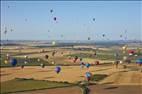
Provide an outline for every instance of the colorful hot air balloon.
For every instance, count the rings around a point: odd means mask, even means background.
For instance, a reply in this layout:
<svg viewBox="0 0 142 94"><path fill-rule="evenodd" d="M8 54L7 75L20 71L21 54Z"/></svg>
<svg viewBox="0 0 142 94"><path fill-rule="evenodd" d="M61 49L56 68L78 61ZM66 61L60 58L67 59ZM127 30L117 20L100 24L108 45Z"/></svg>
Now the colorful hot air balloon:
<svg viewBox="0 0 142 94"><path fill-rule="evenodd" d="M137 65L138 63L141 67L142 63L142 58L138 59L136 61Z"/></svg>
<svg viewBox="0 0 142 94"><path fill-rule="evenodd" d="M90 72L86 72L85 75L85 76L88 82L89 81L90 81L92 77L92 74Z"/></svg>
<svg viewBox="0 0 142 94"><path fill-rule="evenodd" d="M134 55L135 53L135 51L133 50L128 50L128 54L130 55Z"/></svg>
<svg viewBox="0 0 142 94"><path fill-rule="evenodd" d="M89 68L91 65L88 63L85 64L86 68Z"/></svg>
<svg viewBox="0 0 142 94"><path fill-rule="evenodd" d="M55 71L57 74L61 71L61 67L60 66L56 66Z"/></svg>
<svg viewBox="0 0 142 94"><path fill-rule="evenodd" d="M17 65L17 59L14 58L10 60L11 64L13 67Z"/></svg>
<svg viewBox="0 0 142 94"><path fill-rule="evenodd" d="M86 63L82 62L80 64L82 69L85 65L85 64Z"/></svg>

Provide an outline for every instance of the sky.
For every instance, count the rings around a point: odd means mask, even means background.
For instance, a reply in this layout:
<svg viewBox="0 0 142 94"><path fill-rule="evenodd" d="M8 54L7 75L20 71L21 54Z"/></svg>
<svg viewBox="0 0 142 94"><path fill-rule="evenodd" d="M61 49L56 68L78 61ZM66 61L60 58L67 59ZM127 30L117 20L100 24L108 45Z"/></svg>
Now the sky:
<svg viewBox="0 0 142 94"><path fill-rule="evenodd" d="M1 39L18 40L87 40L89 36L90 40L142 40L142 18L141 20L142 14L142 1L1 1ZM4 32L6 27L7 31L6 35ZM50 10L54 10L51 13ZM54 19L56 16L56 22Z"/></svg>

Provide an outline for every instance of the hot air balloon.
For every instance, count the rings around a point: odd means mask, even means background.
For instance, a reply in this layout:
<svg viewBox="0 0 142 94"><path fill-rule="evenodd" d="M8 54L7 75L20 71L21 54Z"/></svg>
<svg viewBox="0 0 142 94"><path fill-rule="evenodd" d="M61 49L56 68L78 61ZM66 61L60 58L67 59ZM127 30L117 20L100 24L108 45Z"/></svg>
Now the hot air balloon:
<svg viewBox="0 0 142 94"><path fill-rule="evenodd" d="M124 62L121 60L120 63L121 64Z"/></svg>
<svg viewBox="0 0 142 94"><path fill-rule="evenodd" d="M64 54L62 51L61 54Z"/></svg>
<svg viewBox="0 0 142 94"><path fill-rule="evenodd" d="M15 30L11 29L9 30L12 32Z"/></svg>
<svg viewBox="0 0 142 94"><path fill-rule="evenodd" d="M137 65L138 63L141 67L142 63L142 58L138 59L136 61Z"/></svg>
<svg viewBox="0 0 142 94"><path fill-rule="evenodd" d="M85 75L85 76L88 82L89 81L90 81L92 77L92 74L90 72L86 72Z"/></svg>
<svg viewBox="0 0 142 94"><path fill-rule="evenodd" d="M80 58L80 62L81 61L84 59Z"/></svg>
<svg viewBox="0 0 142 94"><path fill-rule="evenodd" d="M57 74L61 71L61 67L60 66L56 66L55 71Z"/></svg>
<svg viewBox="0 0 142 94"><path fill-rule="evenodd" d="M6 36L7 32L7 27L5 27L4 33Z"/></svg>
<svg viewBox="0 0 142 94"><path fill-rule="evenodd" d="M78 56L75 56L74 61L75 64L76 60L77 62Z"/></svg>
<svg viewBox="0 0 142 94"><path fill-rule="evenodd" d="M9 61L10 58L10 55L8 54L7 53L6 57Z"/></svg>
<svg viewBox="0 0 142 94"><path fill-rule="evenodd" d="M22 70L24 67L24 65L21 65Z"/></svg>
<svg viewBox="0 0 142 94"><path fill-rule="evenodd" d="M6 64L8 64L8 61L6 60L3 62Z"/></svg>
<svg viewBox="0 0 142 94"><path fill-rule="evenodd" d="M40 62L40 59L38 57L37 61Z"/></svg>
<svg viewBox="0 0 142 94"><path fill-rule="evenodd" d="M128 59L127 56L123 56L123 59L124 61Z"/></svg>
<svg viewBox="0 0 142 94"><path fill-rule="evenodd" d="M122 50L127 50L127 45L124 45L122 48Z"/></svg>
<svg viewBox="0 0 142 94"><path fill-rule="evenodd" d="M27 64L29 62L25 61L24 60L24 64Z"/></svg>
<svg viewBox="0 0 142 94"><path fill-rule="evenodd" d="M101 63L99 61L95 61L95 65L99 65Z"/></svg>
<svg viewBox="0 0 142 94"><path fill-rule="evenodd" d="M47 55L45 55L45 58L48 59L50 57Z"/></svg>
<svg viewBox="0 0 142 94"><path fill-rule="evenodd" d="M117 57L120 55L117 53L115 53L114 56Z"/></svg>
<svg viewBox="0 0 142 94"><path fill-rule="evenodd" d="M80 64L82 69L85 65L85 64L86 63L82 62Z"/></svg>
<svg viewBox="0 0 142 94"><path fill-rule="evenodd" d="M122 35L119 36L122 38Z"/></svg>
<svg viewBox="0 0 142 94"><path fill-rule="evenodd" d="M54 61L51 62L54 66L55 62Z"/></svg>
<svg viewBox="0 0 142 94"><path fill-rule="evenodd" d="M58 19L55 17L52 19L55 21Z"/></svg>
<svg viewBox="0 0 142 94"><path fill-rule="evenodd" d="M25 20L27 23L27 18Z"/></svg>
<svg viewBox="0 0 142 94"><path fill-rule="evenodd" d="M28 56L26 55L23 57L26 59L28 59Z"/></svg>
<svg viewBox="0 0 142 94"><path fill-rule="evenodd" d="M133 50L128 50L128 54L130 55L134 55L135 53L135 51Z"/></svg>
<svg viewBox="0 0 142 94"><path fill-rule="evenodd" d="M50 11L52 14L53 10L53 9L51 9Z"/></svg>
<svg viewBox="0 0 142 94"><path fill-rule="evenodd" d="M90 36L89 38L88 36L88 40L91 40Z"/></svg>
<svg viewBox="0 0 142 94"><path fill-rule="evenodd" d="M103 37L105 37L105 34L102 34Z"/></svg>
<svg viewBox="0 0 142 94"><path fill-rule="evenodd" d="M95 18L93 18L93 21L95 21Z"/></svg>
<svg viewBox="0 0 142 94"><path fill-rule="evenodd" d="M86 68L89 68L91 65L88 63L85 64Z"/></svg>
<svg viewBox="0 0 142 94"><path fill-rule="evenodd" d="M43 63L39 65L43 68L45 67L45 64L44 65Z"/></svg>
<svg viewBox="0 0 142 94"><path fill-rule="evenodd" d="M53 47L56 43L55 41L52 41L52 42Z"/></svg>
<svg viewBox="0 0 142 94"><path fill-rule="evenodd" d="M17 65L17 59L14 58L10 60L10 62L13 67Z"/></svg>

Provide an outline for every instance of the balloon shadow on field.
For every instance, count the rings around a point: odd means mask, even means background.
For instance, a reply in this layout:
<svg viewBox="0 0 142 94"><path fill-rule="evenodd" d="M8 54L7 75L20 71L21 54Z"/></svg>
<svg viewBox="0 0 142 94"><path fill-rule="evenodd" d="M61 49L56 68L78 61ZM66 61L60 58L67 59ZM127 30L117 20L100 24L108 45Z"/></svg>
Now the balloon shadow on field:
<svg viewBox="0 0 142 94"><path fill-rule="evenodd" d="M105 89L117 89L119 87L113 86L104 88Z"/></svg>

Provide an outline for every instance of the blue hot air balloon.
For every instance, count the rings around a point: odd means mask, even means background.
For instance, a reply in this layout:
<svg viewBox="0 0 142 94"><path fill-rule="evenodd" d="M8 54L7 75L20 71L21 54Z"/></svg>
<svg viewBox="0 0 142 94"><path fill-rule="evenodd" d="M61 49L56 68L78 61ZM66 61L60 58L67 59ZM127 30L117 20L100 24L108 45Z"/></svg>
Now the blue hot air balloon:
<svg viewBox="0 0 142 94"><path fill-rule="evenodd" d="M61 71L61 67L60 66L56 66L55 71L57 74Z"/></svg>
<svg viewBox="0 0 142 94"><path fill-rule="evenodd" d="M91 65L88 63L85 64L86 68L89 68Z"/></svg>
<svg viewBox="0 0 142 94"><path fill-rule="evenodd" d="M14 59L10 59L12 60L10 61L12 66L16 66L17 64L17 59L13 58Z"/></svg>
<svg viewBox="0 0 142 94"><path fill-rule="evenodd" d="M137 58L136 63L141 64L142 64L142 58L139 59L138 60Z"/></svg>
<svg viewBox="0 0 142 94"><path fill-rule="evenodd" d="M85 75L85 76L88 81L91 80L92 74L90 72L86 72Z"/></svg>

